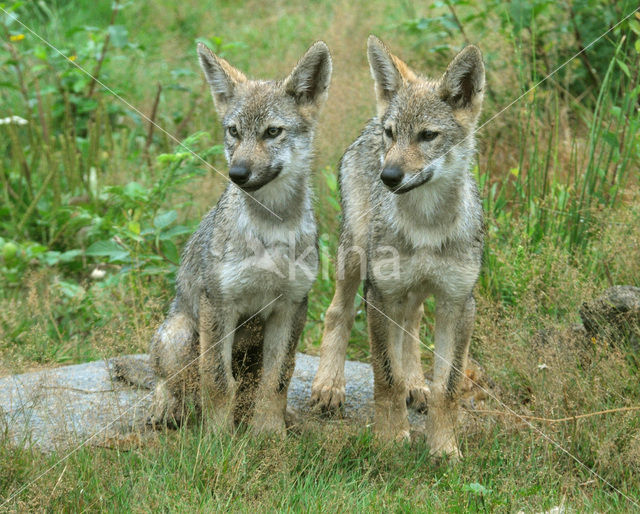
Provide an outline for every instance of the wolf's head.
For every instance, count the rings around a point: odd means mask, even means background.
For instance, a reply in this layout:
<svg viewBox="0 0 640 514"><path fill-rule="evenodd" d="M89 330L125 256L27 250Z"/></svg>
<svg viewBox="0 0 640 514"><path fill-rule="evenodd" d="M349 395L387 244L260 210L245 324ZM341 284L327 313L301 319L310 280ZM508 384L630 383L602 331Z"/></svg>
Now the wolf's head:
<svg viewBox="0 0 640 514"><path fill-rule="evenodd" d="M467 171L468 161L474 146L473 133L482 105L485 75L481 52L474 46L467 46L456 56L440 79L430 80L419 76L397 57L391 54L382 41L372 35L368 41L368 58L375 85L378 116L382 125L383 150L380 179L394 193L404 193L424 184L453 178Z"/></svg>
<svg viewBox="0 0 640 514"><path fill-rule="evenodd" d="M203 44L198 45L199 60L211 90L215 106L223 124L225 155L230 166L229 175L232 181L246 191L256 191L271 183L280 190L293 188L303 172L308 173L312 150L312 142L318 113L327 96L332 68L330 53L326 44L320 41L310 47L286 79L279 81L248 80L244 74L213 53Z"/></svg>

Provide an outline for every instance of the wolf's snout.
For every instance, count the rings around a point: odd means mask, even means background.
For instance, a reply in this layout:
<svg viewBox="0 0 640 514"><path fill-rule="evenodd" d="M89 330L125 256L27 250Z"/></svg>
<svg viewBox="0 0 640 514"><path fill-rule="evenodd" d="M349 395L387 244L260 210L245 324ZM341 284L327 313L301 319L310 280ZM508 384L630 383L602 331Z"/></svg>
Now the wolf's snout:
<svg viewBox="0 0 640 514"><path fill-rule="evenodd" d="M404 174L401 169L395 166L391 166L389 167L385 167L382 171L380 177L384 184L389 188L393 188L399 185L402 181Z"/></svg>
<svg viewBox="0 0 640 514"><path fill-rule="evenodd" d="M229 177L235 184L239 185L243 185L248 181L251 174L250 169L245 165L233 165L229 170Z"/></svg>

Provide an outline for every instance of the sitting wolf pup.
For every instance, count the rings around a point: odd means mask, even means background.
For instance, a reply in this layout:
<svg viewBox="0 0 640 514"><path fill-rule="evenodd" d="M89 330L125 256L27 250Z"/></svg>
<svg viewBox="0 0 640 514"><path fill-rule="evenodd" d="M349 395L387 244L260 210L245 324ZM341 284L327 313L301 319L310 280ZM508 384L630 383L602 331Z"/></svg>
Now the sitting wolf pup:
<svg viewBox="0 0 640 514"><path fill-rule="evenodd" d="M294 366L295 350L306 319L308 294L318 269L317 232L312 206L310 183L313 138L320 108L326 99L332 70L330 54L325 42L316 42L304 55L288 77L281 81L248 80L241 72L200 44L198 48L199 59L223 125L225 150L231 180L215 208L208 213L185 247L177 277L176 294L166 318L152 339L150 351L151 363L156 377L151 423L181 423L187 400L200 408L205 422L215 429L230 430L238 418L238 411L252 410L247 419L254 432L284 433L287 392ZM120 362L115 365L115 374L131 382L142 382L133 378L132 366Z"/></svg>
<svg viewBox="0 0 640 514"><path fill-rule="evenodd" d="M480 270L483 242L483 215L476 184L470 171L474 150L473 133L481 110L485 77L481 52L471 45L458 54L438 81L420 77L373 35L368 40L368 57L375 84L378 117L372 119L359 137L344 153L339 173L343 218L337 261L337 280L335 294L326 316L319 368L312 387L312 401L322 409L335 409L343 402L345 391L344 368L346 348L354 318L354 298L364 274L366 305L374 375L375 429L385 439L404 439L410 437L406 403L428 410L426 432L434 452L459 455L454 432L457 415L457 393L465 367L475 311L472 292ZM434 378L431 390L426 386L420 360L420 325L426 296L435 295L436 305ZM359 259L361 248L366 250L366 264ZM390 271L390 249L395 256Z"/></svg>

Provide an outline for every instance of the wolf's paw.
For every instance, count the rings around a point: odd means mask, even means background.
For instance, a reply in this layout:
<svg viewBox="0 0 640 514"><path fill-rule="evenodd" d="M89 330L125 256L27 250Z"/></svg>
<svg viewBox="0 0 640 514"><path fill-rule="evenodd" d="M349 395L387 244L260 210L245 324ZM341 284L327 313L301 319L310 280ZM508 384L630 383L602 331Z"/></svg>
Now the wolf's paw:
<svg viewBox="0 0 640 514"><path fill-rule="evenodd" d="M285 424L287 429L296 429L300 425L302 421L302 417L300 415L297 411L287 407L285 414Z"/></svg>
<svg viewBox="0 0 640 514"><path fill-rule="evenodd" d="M428 409L428 404L430 393L430 388L426 385L417 386L409 388L406 401L408 407L412 408L421 413L426 413Z"/></svg>
<svg viewBox="0 0 640 514"><path fill-rule="evenodd" d="M375 427L375 435L378 440L384 443L403 443L410 442L411 438L409 428L402 426L393 427L391 426L387 426L383 427Z"/></svg>
<svg viewBox="0 0 640 514"><path fill-rule="evenodd" d="M267 415L255 415L250 423L252 432L256 435L264 434L273 435L280 437L284 437L286 433L285 417L280 415L272 414Z"/></svg>
<svg viewBox="0 0 640 514"><path fill-rule="evenodd" d="M315 383L313 384L311 398L310 402L314 410L317 411L330 413L339 411L345 400L345 385L337 385L332 381Z"/></svg>
<svg viewBox="0 0 640 514"><path fill-rule="evenodd" d="M184 416L183 402L179 401L168 389L164 381L157 384L152 401L150 414L145 423L155 430L167 428L170 429L176 429L181 426Z"/></svg>
<svg viewBox="0 0 640 514"><path fill-rule="evenodd" d="M152 415L148 417L147 416L145 424L153 430L164 430L162 429L177 430L182 424L182 419L178 418L174 416L162 417Z"/></svg>
<svg viewBox="0 0 640 514"><path fill-rule="evenodd" d="M235 424L232 409L228 406L224 405L216 407L215 409L210 406L204 406L202 416L205 429L208 433L219 434L232 434L235 428Z"/></svg>
<svg viewBox="0 0 640 514"><path fill-rule="evenodd" d="M426 437L430 447L432 455L445 456L452 460L459 460L462 456L456 441L456 428L457 424L458 410L456 405L439 402L435 398L427 415L424 428Z"/></svg>
<svg viewBox="0 0 640 514"><path fill-rule="evenodd" d="M441 434L429 435L427 439L431 448L430 451L431 455L442 457L445 457L454 462L460 460L462 455L456 443L455 435L452 433L448 434Z"/></svg>
<svg viewBox="0 0 640 514"><path fill-rule="evenodd" d="M396 433L394 437L394 441L398 443L405 443L410 442L411 438L410 437L410 431L408 430L401 430Z"/></svg>

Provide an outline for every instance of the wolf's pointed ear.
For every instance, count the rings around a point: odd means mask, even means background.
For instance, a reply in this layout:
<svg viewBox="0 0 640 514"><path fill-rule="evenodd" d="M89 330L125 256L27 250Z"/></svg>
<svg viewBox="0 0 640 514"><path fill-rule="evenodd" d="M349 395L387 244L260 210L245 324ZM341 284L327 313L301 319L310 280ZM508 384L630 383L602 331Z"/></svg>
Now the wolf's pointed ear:
<svg viewBox="0 0 640 514"><path fill-rule="evenodd" d="M404 83L415 81L417 77L407 64L391 53L384 43L374 35L370 35L367 42L368 52L368 59L372 76L374 80L377 100L377 107L378 115L381 116L386 110L391 100Z"/></svg>
<svg viewBox="0 0 640 514"><path fill-rule="evenodd" d="M207 81L210 87L216 109L222 117L225 113L235 88L238 84L247 80L245 76L238 70L232 66L225 60L217 56L202 43L198 43L197 49L199 60Z"/></svg>
<svg viewBox="0 0 640 514"><path fill-rule="evenodd" d="M303 105L313 104L318 108L326 100L332 72L332 59L327 45L322 41L316 41L307 51L302 57L288 77L284 80L283 85L285 91L295 99L298 104Z"/></svg>
<svg viewBox="0 0 640 514"><path fill-rule="evenodd" d="M451 62L441 80L440 91L441 97L455 109L466 109L472 111L475 115L479 114L482 103L485 78L485 71L481 51L475 46L471 45L464 48Z"/></svg>

